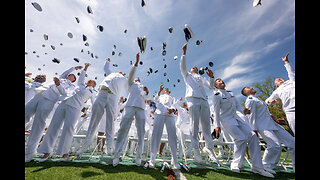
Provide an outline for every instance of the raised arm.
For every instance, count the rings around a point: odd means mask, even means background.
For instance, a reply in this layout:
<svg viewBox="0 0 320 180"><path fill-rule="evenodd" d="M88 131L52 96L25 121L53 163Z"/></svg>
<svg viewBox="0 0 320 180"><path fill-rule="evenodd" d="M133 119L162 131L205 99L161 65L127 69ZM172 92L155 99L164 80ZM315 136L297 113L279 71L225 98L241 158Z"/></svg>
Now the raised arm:
<svg viewBox="0 0 320 180"><path fill-rule="evenodd" d="M107 77L110 73L111 75L110 64L110 58L107 58L104 66L104 71Z"/></svg>
<svg viewBox="0 0 320 180"><path fill-rule="evenodd" d="M290 63L289 62L288 57L289 53L287 53L284 59L283 57L282 60L284 61L285 65L284 65L288 73L289 80L294 81L295 81L295 73L294 69Z"/></svg>
<svg viewBox="0 0 320 180"><path fill-rule="evenodd" d="M182 75L185 80L188 74L188 72L186 68L186 57L187 43L183 45L182 49L183 51L180 62L180 70Z"/></svg>
<svg viewBox="0 0 320 180"><path fill-rule="evenodd" d="M88 66L90 66L90 64L89 63L85 63L85 67L82 71L79 77L78 82L78 86L81 87L85 87L85 76Z"/></svg>
<svg viewBox="0 0 320 180"><path fill-rule="evenodd" d="M128 78L128 82L129 88L133 83L134 78L136 71L137 66L138 68L139 58L139 53L137 53L136 57L136 61L134 65L134 67L133 65L129 72Z"/></svg>
<svg viewBox="0 0 320 180"><path fill-rule="evenodd" d="M67 70L60 75L59 79L66 79L67 77L72 71L77 70L82 68L82 66L75 66L77 67L72 67Z"/></svg>

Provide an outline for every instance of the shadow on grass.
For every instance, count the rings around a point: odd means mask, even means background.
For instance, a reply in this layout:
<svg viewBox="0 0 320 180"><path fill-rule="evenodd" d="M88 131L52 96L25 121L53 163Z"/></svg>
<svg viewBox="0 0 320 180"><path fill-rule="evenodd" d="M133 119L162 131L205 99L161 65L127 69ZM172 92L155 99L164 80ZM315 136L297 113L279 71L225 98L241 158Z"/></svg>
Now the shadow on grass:
<svg viewBox="0 0 320 180"><path fill-rule="evenodd" d="M183 174L187 177L189 175L194 176L200 179L203 178L208 179L206 178L213 179L226 179L226 177L232 178L249 179L268 179L270 180L270 178L264 177L258 174L244 170L240 172L242 173L236 173L229 170L223 169L192 169L188 172ZM290 173L278 172L275 176L276 179L295 179L295 174Z"/></svg>
<svg viewBox="0 0 320 180"><path fill-rule="evenodd" d="M35 173L52 168L59 167L65 167L82 168L87 169L85 168L90 168L99 169L104 171L104 173L111 174L111 176L116 175L114 176L120 175L118 174L122 172L126 173L131 172L137 173L143 175L148 175L155 179L160 180L166 180L167 178L166 173L162 173L160 172L160 168L156 168L152 169L149 168L145 170L142 166L138 167L134 165L120 165L120 164L116 167L111 166L113 165L108 165L93 163L85 163L63 162L42 162L40 163L36 161L30 161L32 162L25 163L25 168L40 168L31 172L31 173ZM80 173L82 178L94 177L96 176L103 175L103 174L99 172L95 172L95 171L91 169L87 171L84 170L84 171Z"/></svg>

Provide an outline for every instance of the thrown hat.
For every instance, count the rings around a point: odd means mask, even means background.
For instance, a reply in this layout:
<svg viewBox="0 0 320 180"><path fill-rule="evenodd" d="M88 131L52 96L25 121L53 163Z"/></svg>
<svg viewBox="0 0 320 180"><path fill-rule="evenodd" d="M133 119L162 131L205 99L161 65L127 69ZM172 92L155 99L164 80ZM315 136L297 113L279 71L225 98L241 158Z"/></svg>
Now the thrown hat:
<svg viewBox="0 0 320 180"><path fill-rule="evenodd" d="M255 6L261 5L261 0L253 0L253 7L257 7Z"/></svg>
<svg viewBox="0 0 320 180"><path fill-rule="evenodd" d="M52 61L52 62L57 63L59 64L60 62L60 60L56 58L55 57Z"/></svg>
<svg viewBox="0 0 320 180"><path fill-rule="evenodd" d="M42 10L42 9L40 5L38 3L34 2L32 3L31 3L35 9L39 11L40 13Z"/></svg>
<svg viewBox="0 0 320 180"><path fill-rule="evenodd" d="M48 40L48 36L49 35L45 34L43 36L45 40Z"/></svg>
<svg viewBox="0 0 320 180"><path fill-rule="evenodd" d="M97 27L101 33L102 31L103 33L103 29L104 29L102 25L98 25Z"/></svg>
<svg viewBox="0 0 320 180"><path fill-rule="evenodd" d="M166 54L166 50L163 50L162 55L165 56Z"/></svg>
<svg viewBox="0 0 320 180"><path fill-rule="evenodd" d="M87 10L89 14L93 14L93 12L90 6L87 6Z"/></svg>
<svg viewBox="0 0 320 180"><path fill-rule="evenodd" d="M79 59L77 58L73 58L73 60L79 63Z"/></svg>
<svg viewBox="0 0 320 180"><path fill-rule="evenodd" d="M173 33L173 28L171 27L169 27L168 31L169 29L169 33Z"/></svg>
<svg viewBox="0 0 320 180"><path fill-rule="evenodd" d="M177 60L178 56L174 56L174 60Z"/></svg>
<svg viewBox="0 0 320 180"><path fill-rule="evenodd" d="M73 38L73 34L70 32L69 31L67 35L69 38Z"/></svg>
<svg viewBox="0 0 320 180"><path fill-rule="evenodd" d="M75 17L75 18L78 24L79 22L80 24L80 21L78 17Z"/></svg>
<svg viewBox="0 0 320 180"><path fill-rule="evenodd" d="M197 40L196 43L197 46L201 45L203 41L201 40Z"/></svg>
<svg viewBox="0 0 320 180"><path fill-rule="evenodd" d="M146 46L147 40L145 36L143 37L137 37L137 39L141 54L142 53L144 53Z"/></svg>
<svg viewBox="0 0 320 180"><path fill-rule="evenodd" d="M188 40L192 38L194 35L192 31L188 25L186 23L185 26L184 30L185 36L185 38L188 43Z"/></svg>
<svg viewBox="0 0 320 180"><path fill-rule="evenodd" d="M83 37L83 41L86 41L87 40L87 36L83 34L82 39Z"/></svg>
<svg viewBox="0 0 320 180"><path fill-rule="evenodd" d="M141 5L143 7L146 5L144 1L145 0L142 0Z"/></svg>
<svg viewBox="0 0 320 180"><path fill-rule="evenodd" d="M209 62L209 66L212 67L213 67L214 63L213 65L213 62Z"/></svg>

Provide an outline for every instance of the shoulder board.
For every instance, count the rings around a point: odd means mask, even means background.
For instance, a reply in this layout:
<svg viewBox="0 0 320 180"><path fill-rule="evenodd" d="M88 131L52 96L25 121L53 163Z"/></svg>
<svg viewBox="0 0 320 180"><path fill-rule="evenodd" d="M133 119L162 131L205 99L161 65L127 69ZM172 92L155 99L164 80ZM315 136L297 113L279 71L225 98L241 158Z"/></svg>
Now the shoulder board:
<svg viewBox="0 0 320 180"><path fill-rule="evenodd" d="M227 92L231 92L233 91L227 90Z"/></svg>
<svg viewBox="0 0 320 180"><path fill-rule="evenodd" d="M219 95L221 93L219 92L218 92L213 95Z"/></svg>
<svg viewBox="0 0 320 180"><path fill-rule="evenodd" d="M251 97L249 97L249 99L254 99Z"/></svg>

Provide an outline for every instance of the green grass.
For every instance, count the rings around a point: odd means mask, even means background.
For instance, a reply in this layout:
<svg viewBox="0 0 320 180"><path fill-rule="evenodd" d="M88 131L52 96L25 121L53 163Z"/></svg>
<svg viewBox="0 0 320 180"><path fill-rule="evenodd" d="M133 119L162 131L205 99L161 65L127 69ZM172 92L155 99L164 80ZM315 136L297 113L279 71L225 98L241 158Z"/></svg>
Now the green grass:
<svg viewBox="0 0 320 180"><path fill-rule="evenodd" d="M143 180L154 179L158 180L167 179L166 172L160 173L160 167L152 169L149 168L145 170L143 167L138 167L130 160L124 160L116 167L112 167L112 159L108 158L102 161L94 160L90 163L88 161L76 160L73 162L59 162L55 159L49 160L46 162L39 163L38 161L32 161L25 164L25 179L91 179L121 179L136 180L141 179ZM192 162L187 162L192 169L188 172L182 169L181 171L188 180L215 179L227 180L232 179L271 179L269 178L265 178L257 174L251 172L249 165L245 163L246 168L239 174L231 171L228 166L220 167L201 167L204 169L199 169L201 166L196 167ZM286 172L283 169L275 175L275 179L295 179L295 174ZM282 152L280 159L280 161L285 157L286 153ZM291 159L289 155L287 162L291 163Z"/></svg>
<svg viewBox="0 0 320 180"><path fill-rule="evenodd" d="M134 165L129 166L123 165L118 165L116 168L111 165L107 165L94 163L84 163L62 162L45 162L41 163L34 161L25 164L25 179L117 179L121 180L125 179L129 180L160 179L167 179L166 173L162 173L157 169L148 169L146 170L141 167L138 167Z"/></svg>

